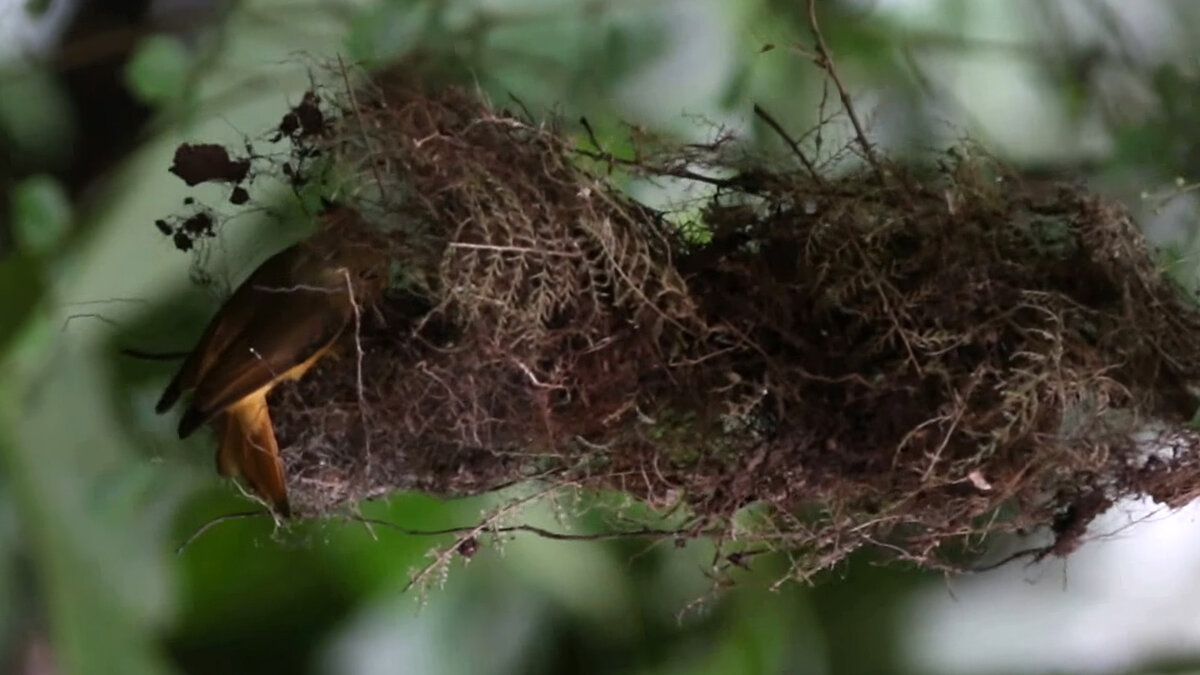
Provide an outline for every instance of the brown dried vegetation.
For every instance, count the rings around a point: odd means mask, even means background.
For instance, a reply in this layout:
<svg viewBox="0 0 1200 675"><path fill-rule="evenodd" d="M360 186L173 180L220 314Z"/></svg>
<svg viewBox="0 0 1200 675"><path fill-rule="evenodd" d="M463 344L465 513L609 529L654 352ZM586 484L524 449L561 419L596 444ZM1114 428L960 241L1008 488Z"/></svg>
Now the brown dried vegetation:
<svg viewBox="0 0 1200 675"><path fill-rule="evenodd" d="M750 550L788 550L801 579L867 546L932 567L945 566L944 546L990 532L1048 527L1059 535L1053 552L1068 553L1098 512L1122 497L1147 495L1174 508L1195 498L1200 479L1196 434L1187 424L1197 404L1188 388L1200 375L1200 315L1189 296L1161 273L1126 211L1073 185L1027 184L969 149L949 153L937 168L911 170L872 158L863 172L829 176L779 159L748 157L726 138L707 146L647 148L634 160L580 152L558 127L499 111L458 89L433 90L394 70L355 90L322 114L322 133L289 135L298 157L331 156L357 189L352 201L390 240L397 269L393 288L377 307L366 307L340 359L330 359L272 400L295 507L312 515L405 489L445 496L476 494L524 480L625 492L658 507L674 503L685 514L683 534L749 542ZM694 215L658 213L614 188L613 173L708 183L712 194ZM755 502L769 515L753 529L733 528L732 515Z"/></svg>

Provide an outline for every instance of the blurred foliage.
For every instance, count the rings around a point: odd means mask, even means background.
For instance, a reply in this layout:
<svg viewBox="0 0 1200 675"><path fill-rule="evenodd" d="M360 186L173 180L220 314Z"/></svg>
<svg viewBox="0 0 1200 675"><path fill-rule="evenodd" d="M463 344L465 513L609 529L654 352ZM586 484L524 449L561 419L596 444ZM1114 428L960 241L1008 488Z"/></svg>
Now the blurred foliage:
<svg viewBox="0 0 1200 675"><path fill-rule="evenodd" d="M14 216L13 224L18 246L22 251L35 255L48 255L62 240L70 227L71 203L61 187L53 178L43 175L36 175L22 181L12 187L12 197Z"/></svg>
<svg viewBox="0 0 1200 675"><path fill-rule="evenodd" d="M26 71L0 72L0 137L4 139L6 160L17 168L27 165L44 166L57 166L67 161L74 135L69 104L49 73L38 69Z"/></svg>
<svg viewBox="0 0 1200 675"><path fill-rule="evenodd" d="M133 92L147 103L163 105L177 101L186 94L191 64L186 47L180 39L167 35L152 35L140 41L126 67L126 79Z"/></svg>
<svg viewBox="0 0 1200 675"><path fill-rule="evenodd" d="M400 593L410 574L443 539L408 536L351 522L306 523L276 534L263 518L221 522L176 555L173 548L210 519L247 508L244 499L213 475L210 439L175 440L171 421L152 415L153 402L174 364L120 356L121 347L165 352L187 348L217 300L217 291L188 284L189 260L154 230L153 220L177 208L184 191L166 171L173 145L186 138L235 143L269 129L336 55L370 65L429 47L467 73L494 102L587 117L610 152L629 151L624 122L699 141L723 125L746 131L764 145L783 146L747 112L758 102L798 136L838 108L835 96L807 63L808 25L803 3L774 0L573 1L371 0L355 3L238 1L189 4L204 20L169 1L128 45L114 77L159 115L151 126L118 125L132 154L115 157L78 190L64 178L77 165L81 123L96 113L69 96L62 76L69 58L89 62L86 54L15 55L0 71L0 365L0 671L19 673L47 637L63 673L591 673L912 673L903 658L904 602L929 585L929 578L863 559L805 588L768 589L787 561L756 558L735 590L709 598L711 549L647 550L639 542L565 543L523 538L484 545L474 559L453 562L446 585ZM885 146L915 153L966 132L994 142L993 151L1040 171L1090 174L1098 188L1132 196L1175 176L1197 176L1195 72L1196 11L1186 3L1160 3L1170 29L1134 50L1119 17L1065 12L1083 3L872 3L820 2L826 37ZM220 283L235 280L288 236L272 220L298 208L284 186L256 197L263 217L233 221L201 262ZM412 494L363 505L363 514L419 529L472 523L491 498L442 503ZM1160 236L1178 241L1176 261L1187 267L1195 210L1186 193L1166 225L1142 210ZM997 126L987 111L1018 103L1033 111ZM16 3L31 21L51 17L53 2ZM655 186L634 185L649 200L679 197ZM847 138L835 125L820 140L829 151ZM566 518L574 528L600 529L603 522Z"/></svg>

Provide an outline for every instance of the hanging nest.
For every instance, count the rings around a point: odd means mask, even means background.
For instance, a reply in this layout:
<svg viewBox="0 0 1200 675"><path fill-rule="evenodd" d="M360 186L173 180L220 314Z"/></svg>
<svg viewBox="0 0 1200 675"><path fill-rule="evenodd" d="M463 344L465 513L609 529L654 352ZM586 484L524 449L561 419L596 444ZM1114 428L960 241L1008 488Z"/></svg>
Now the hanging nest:
<svg viewBox="0 0 1200 675"><path fill-rule="evenodd" d="M913 170L875 158L862 171L830 176L783 159L749 156L726 137L706 146L644 148L631 160L580 150L556 125L495 109L463 90L427 88L404 72L389 71L344 96L309 94L278 130L294 147L283 174L297 182L305 158L329 157L355 188L353 204L388 236L396 253L394 286L347 339L339 359L328 359L298 382L278 388L271 401L295 509L315 515L399 491L417 490L444 497L476 494L525 480L626 493L655 506L679 506L686 533L792 551L795 576L804 577L867 545L928 566L943 566L945 546L992 532L1052 528L1057 553L1070 551L1091 519L1121 498L1144 495L1174 508L1194 499L1200 484L1199 437L1188 425L1197 404L1189 388L1200 377L1200 317L1191 298L1161 272L1126 210L1071 184L1027 184L969 147L953 151L929 169ZM701 208L670 215L642 206L614 185L626 176L698 182L709 189ZM762 520L734 528L733 516L754 503Z"/></svg>

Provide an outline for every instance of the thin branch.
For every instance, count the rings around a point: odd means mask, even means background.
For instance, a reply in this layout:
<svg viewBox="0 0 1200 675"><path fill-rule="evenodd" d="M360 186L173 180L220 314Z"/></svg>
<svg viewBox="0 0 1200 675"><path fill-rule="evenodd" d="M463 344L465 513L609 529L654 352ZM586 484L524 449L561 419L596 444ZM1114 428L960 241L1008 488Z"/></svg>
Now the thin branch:
<svg viewBox="0 0 1200 675"><path fill-rule="evenodd" d="M406 528L390 521L356 516L352 519L368 524L379 525L408 536L440 536L454 534L466 534L473 537L485 531L491 533L529 533L548 539L562 541L605 541L646 537L665 538L697 535L692 530L685 528L665 530L654 528L645 528L622 531L614 531L586 534L576 534L559 532L527 524L495 527L489 527L484 523L475 525L455 527L433 530L423 530Z"/></svg>
<svg viewBox="0 0 1200 675"><path fill-rule="evenodd" d="M513 501L500 508L474 526L459 529L459 535L454 545L438 553L433 560L411 577L400 592L404 593L420 583L434 571L447 564L465 540L475 538L484 531L494 527L499 520L524 505L543 497L561 486L555 486Z"/></svg>
<svg viewBox="0 0 1200 675"><path fill-rule="evenodd" d="M114 320L99 313L89 312L87 313L78 313L72 314L66 317L61 326L60 330L65 331L74 320L81 319L96 319L108 325L119 328L121 324Z"/></svg>
<svg viewBox="0 0 1200 675"><path fill-rule="evenodd" d="M753 107L753 112L770 127L786 142L808 171L813 180L819 185L824 185L823 180L796 140L764 109L757 102Z"/></svg>
<svg viewBox="0 0 1200 675"><path fill-rule="evenodd" d="M449 248L479 250L512 253L521 253L536 254L554 257L577 258L583 257L581 253L548 250L530 247L501 245L479 244L460 242L453 242L449 244Z"/></svg>
<svg viewBox="0 0 1200 675"><path fill-rule="evenodd" d="M600 142L597 135L589 121L586 117L581 117L579 121L586 131L591 142L598 152L607 153Z"/></svg>
<svg viewBox="0 0 1200 675"><path fill-rule="evenodd" d="M361 109L357 100L355 89L350 82L346 67L342 58L339 53L338 61L348 97L351 103L359 129L363 137L364 145L368 152L373 152L371 138L362 120ZM369 163L378 188L380 193L378 198L383 199L385 191L384 185L377 161L370 161Z"/></svg>
<svg viewBox="0 0 1200 675"><path fill-rule="evenodd" d="M519 106L525 116L524 122L531 125L535 123L535 117L522 99L512 92L510 90L507 94L509 98Z"/></svg>
<svg viewBox="0 0 1200 675"><path fill-rule="evenodd" d="M1054 552L1055 545L1051 544L1046 546L1033 547L1019 550L995 562L990 564L966 569L965 571L972 573L979 573L994 570L1020 558L1027 557L1032 557L1030 564L1039 562Z"/></svg>
<svg viewBox="0 0 1200 675"><path fill-rule="evenodd" d="M751 191L739 181L740 177L722 178L707 176L693 172L687 169L658 167L648 165L640 161L622 158L606 152L599 152L576 148L574 152L596 161L619 165L639 170L657 176L664 176L690 180L723 188L742 186L747 192Z"/></svg>
<svg viewBox="0 0 1200 675"><path fill-rule="evenodd" d="M831 52L828 47L820 30L816 12L816 0L808 0L808 12L810 27L816 40L818 53L815 60L817 65L831 76L838 91L844 108L854 127L858 141L864 152L865 158L875 172L881 184L885 182L885 175L875 155L874 151L860 122L850 97L839 75Z"/></svg>
<svg viewBox="0 0 1200 675"><path fill-rule="evenodd" d="M202 525L198 528L190 535L176 548L175 553L180 554L191 544L198 538L217 525L234 520L272 515L269 510L262 509L251 511L244 511L227 514L213 518Z"/></svg>
<svg viewBox="0 0 1200 675"><path fill-rule="evenodd" d="M371 435L368 428L367 409L364 386L363 363L365 354L361 339L361 309L355 295L350 273L348 269L342 267L341 271L344 277L349 301L353 310L355 332L354 337L356 352L356 390L363 433L364 453L367 463L366 471L368 475L372 468L370 464L372 459L371 444Z"/></svg>

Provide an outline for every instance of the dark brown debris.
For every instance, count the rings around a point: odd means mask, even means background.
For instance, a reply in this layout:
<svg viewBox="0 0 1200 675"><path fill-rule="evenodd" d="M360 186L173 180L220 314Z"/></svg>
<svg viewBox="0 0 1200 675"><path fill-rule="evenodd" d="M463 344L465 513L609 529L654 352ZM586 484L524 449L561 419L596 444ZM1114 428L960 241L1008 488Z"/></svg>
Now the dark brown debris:
<svg viewBox="0 0 1200 675"><path fill-rule="evenodd" d="M220 182L239 183L246 178L250 168L250 161L246 159L233 159L224 146L213 144L185 144L180 145L176 150L173 163L169 170L181 179L190 187L206 182Z"/></svg>
<svg viewBox="0 0 1200 675"><path fill-rule="evenodd" d="M272 141L278 141L284 138L302 139L312 137L325 135L331 128L322 112L317 94L313 90L305 93L300 103L285 114L277 128Z"/></svg>
<svg viewBox="0 0 1200 675"><path fill-rule="evenodd" d="M242 205L248 202L250 198L249 192L245 188L238 186L232 190L229 200L232 205Z"/></svg>

